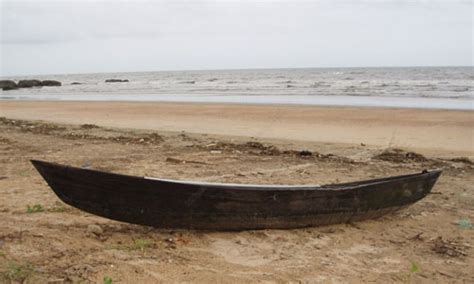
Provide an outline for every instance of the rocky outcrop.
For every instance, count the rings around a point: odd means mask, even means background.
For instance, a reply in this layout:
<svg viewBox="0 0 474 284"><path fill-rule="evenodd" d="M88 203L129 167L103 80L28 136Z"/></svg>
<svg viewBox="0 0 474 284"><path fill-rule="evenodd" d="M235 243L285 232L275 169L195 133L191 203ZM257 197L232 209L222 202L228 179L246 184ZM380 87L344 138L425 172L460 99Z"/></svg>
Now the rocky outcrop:
<svg viewBox="0 0 474 284"><path fill-rule="evenodd" d="M83 83L77 82L72 82L71 85L80 85Z"/></svg>
<svg viewBox="0 0 474 284"><path fill-rule="evenodd" d="M10 80L0 80L0 89L5 90L10 90L17 89L18 87L16 83L14 81Z"/></svg>
<svg viewBox="0 0 474 284"><path fill-rule="evenodd" d="M38 80L34 80L34 79L32 80L20 80L18 83L18 88L27 88L36 87L40 87L42 86L42 82Z"/></svg>
<svg viewBox="0 0 474 284"><path fill-rule="evenodd" d="M60 86L62 85L61 82L53 80L43 80L41 83L42 86Z"/></svg>
<svg viewBox="0 0 474 284"><path fill-rule="evenodd" d="M29 79L25 80L19 80L18 84L11 80L0 80L0 89L5 90L11 90L21 88L27 88L48 86L61 86L62 84L61 82L53 80L44 80L42 81L34 79Z"/></svg>
<svg viewBox="0 0 474 284"><path fill-rule="evenodd" d="M112 83L125 82L129 82L129 80L127 79L108 79L104 81L107 83Z"/></svg>

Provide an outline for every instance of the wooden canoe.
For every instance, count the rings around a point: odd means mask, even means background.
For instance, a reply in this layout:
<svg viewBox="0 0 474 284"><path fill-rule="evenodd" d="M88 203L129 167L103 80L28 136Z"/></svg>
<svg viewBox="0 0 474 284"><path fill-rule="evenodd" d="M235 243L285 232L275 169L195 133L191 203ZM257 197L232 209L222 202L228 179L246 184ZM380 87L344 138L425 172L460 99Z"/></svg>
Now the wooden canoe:
<svg viewBox="0 0 474 284"><path fill-rule="evenodd" d="M346 183L323 185L258 185L210 183L170 180L124 175L68 166L42 161L32 160L33 164L59 198L66 203L89 213L115 220L131 223L163 228L175 228L221 230L236 230L273 228L286 229L349 222L378 217L411 204L425 197L431 190L441 173L437 170L414 174Z"/></svg>

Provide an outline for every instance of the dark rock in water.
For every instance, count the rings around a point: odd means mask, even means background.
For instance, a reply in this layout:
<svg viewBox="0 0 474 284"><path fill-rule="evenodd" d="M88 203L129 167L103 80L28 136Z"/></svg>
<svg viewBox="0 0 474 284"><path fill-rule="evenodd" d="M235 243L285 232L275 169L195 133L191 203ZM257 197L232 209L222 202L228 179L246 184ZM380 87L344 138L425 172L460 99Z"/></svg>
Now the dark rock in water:
<svg viewBox="0 0 474 284"><path fill-rule="evenodd" d="M107 83L112 83L125 82L129 82L129 80L127 79L108 79L104 81Z"/></svg>
<svg viewBox="0 0 474 284"><path fill-rule="evenodd" d="M10 90L17 89L18 87L16 83L14 81L10 80L0 80L0 89L5 90Z"/></svg>
<svg viewBox="0 0 474 284"><path fill-rule="evenodd" d="M34 80L34 79L32 80L20 80L18 83L18 87L21 88L42 87L42 82L38 80Z"/></svg>
<svg viewBox="0 0 474 284"><path fill-rule="evenodd" d="M207 81L212 82L219 80L216 78L212 78Z"/></svg>
<svg viewBox="0 0 474 284"><path fill-rule="evenodd" d="M78 82L72 82L71 85L82 85L82 83Z"/></svg>
<svg viewBox="0 0 474 284"><path fill-rule="evenodd" d="M461 88L457 88L452 91L456 92L465 92L469 91L469 87L463 87Z"/></svg>
<svg viewBox="0 0 474 284"><path fill-rule="evenodd" d="M178 83L182 84L194 84L197 82L195 81L183 81Z"/></svg>
<svg viewBox="0 0 474 284"><path fill-rule="evenodd" d="M1 89L4 91L13 90L18 89L18 87L12 87L7 86L0 88Z"/></svg>
<svg viewBox="0 0 474 284"><path fill-rule="evenodd" d="M42 86L60 86L62 85L61 82L52 80L45 80L41 82Z"/></svg>

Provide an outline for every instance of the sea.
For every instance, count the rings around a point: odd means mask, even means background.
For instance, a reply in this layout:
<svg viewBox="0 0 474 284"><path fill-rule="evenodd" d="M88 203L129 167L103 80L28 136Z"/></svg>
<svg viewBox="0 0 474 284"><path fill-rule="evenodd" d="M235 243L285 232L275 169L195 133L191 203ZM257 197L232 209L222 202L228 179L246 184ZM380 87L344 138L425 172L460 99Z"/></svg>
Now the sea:
<svg viewBox="0 0 474 284"><path fill-rule="evenodd" d="M176 102L229 103L318 105L329 106L353 106L451 109L474 110L474 67L392 67L390 68L322 68L276 69L224 70L105 73L74 74L5 77L1 79L19 80L23 79L56 80L62 82L62 87L45 87L13 90L0 92L0 100L101 101L143 101ZM129 82L115 83L106 83L106 79L127 79Z"/></svg>

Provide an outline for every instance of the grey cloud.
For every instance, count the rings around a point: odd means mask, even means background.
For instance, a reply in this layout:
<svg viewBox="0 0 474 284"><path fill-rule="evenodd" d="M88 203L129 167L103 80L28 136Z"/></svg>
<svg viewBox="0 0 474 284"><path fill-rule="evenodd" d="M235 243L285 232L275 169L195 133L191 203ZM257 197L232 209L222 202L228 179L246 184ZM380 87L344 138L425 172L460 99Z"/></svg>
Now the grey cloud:
<svg viewBox="0 0 474 284"><path fill-rule="evenodd" d="M218 68L352 66L445 65L472 65L472 4L465 1L327 1L310 2L278 2L230 1L206 2L194 1L182 2L54 1L1 1L1 69L3 74L158 70Z"/></svg>

